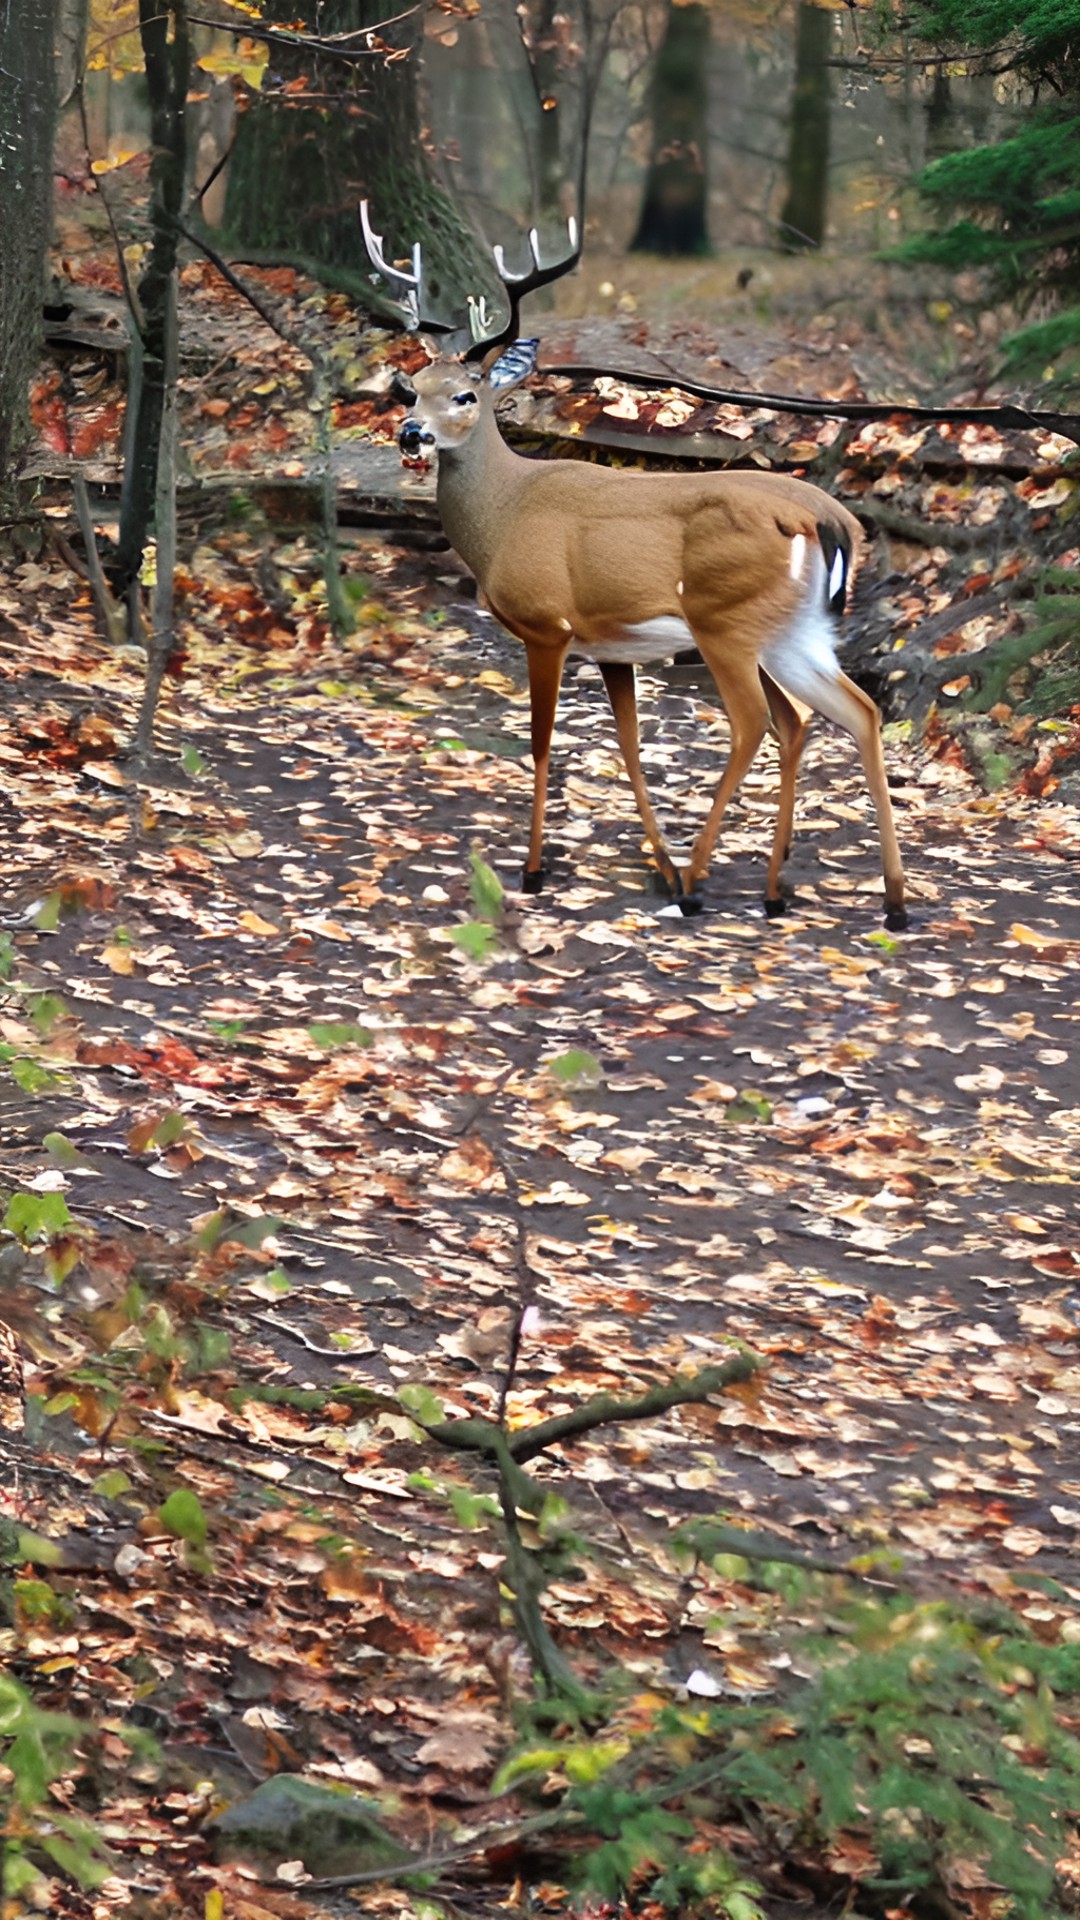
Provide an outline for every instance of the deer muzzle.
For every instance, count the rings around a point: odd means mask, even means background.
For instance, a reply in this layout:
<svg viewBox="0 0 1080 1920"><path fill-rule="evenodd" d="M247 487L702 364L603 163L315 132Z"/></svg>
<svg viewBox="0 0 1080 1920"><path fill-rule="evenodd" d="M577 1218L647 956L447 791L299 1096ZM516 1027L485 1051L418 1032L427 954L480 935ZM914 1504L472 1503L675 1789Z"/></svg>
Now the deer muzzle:
<svg viewBox="0 0 1080 1920"><path fill-rule="evenodd" d="M399 431L398 442L403 459L410 462L427 462L435 446L435 436L429 429L422 426L419 420L409 416L403 423Z"/></svg>

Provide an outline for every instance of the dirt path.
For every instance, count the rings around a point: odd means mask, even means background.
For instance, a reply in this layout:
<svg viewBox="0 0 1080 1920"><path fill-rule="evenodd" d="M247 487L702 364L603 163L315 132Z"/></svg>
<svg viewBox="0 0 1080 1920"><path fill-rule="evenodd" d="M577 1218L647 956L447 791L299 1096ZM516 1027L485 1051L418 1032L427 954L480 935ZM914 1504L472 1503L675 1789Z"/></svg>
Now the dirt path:
<svg viewBox="0 0 1080 1920"><path fill-rule="evenodd" d="M512 904L495 954L478 966L448 943L448 929L467 917L470 842L514 885L529 777L514 757L525 728L518 652L492 628L457 624L431 631L435 667L406 651L373 673L361 639L337 668L223 677L220 650L204 652L178 698L183 734L206 763L187 788L134 791L110 765L38 770L8 800L4 858L11 898L53 887L62 870L83 910L15 936L19 977L66 1000L52 1049L78 1058L63 1091L5 1089L3 1174L25 1188L49 1166L42 1135L64 1133L93 1166L66 1181L72 1210L91 1223L181 1233L218 1207L275 1216L289 1299L261 1314L262 1337L297 1378L418 1379L464 1406L492 1403L505 1353L503 1312L516 1301L524 1260L537 1294L515 1381L523 1413L604 1385L705 1361L738 1337L770 1357L768 1384L756 1405L675 1419L650 1437L643 1477L624 1462L607 1495L619 1507L739 1508L824 1540L886 1536L958 1566L985 1550L1055 1571L1074 1546L1080 1472L1075 1405L1075 1186L1080 1158L1080 1093L1070 1047L1080 955L1080 836L1074 811L983 799L955 769L889 749L916 910L908 935L884 937L870 807L844 741L820 734L802 783L791 914L769 924L758 905L771 810L771 766L756 772L728 831L700 919L659 916L593 676L571 677L559 723L564 792L553 808L554 876L538 903ZM692 779L720 742L702 683L672 672L649 758L668 816L688 821ZM187 1139L132 1151L133 1129L176 1110ZM308 1029L345 1021L371 1030L370 1048L318 1047ZM10 716L25 753L36 689L24 681Z"/></svg>

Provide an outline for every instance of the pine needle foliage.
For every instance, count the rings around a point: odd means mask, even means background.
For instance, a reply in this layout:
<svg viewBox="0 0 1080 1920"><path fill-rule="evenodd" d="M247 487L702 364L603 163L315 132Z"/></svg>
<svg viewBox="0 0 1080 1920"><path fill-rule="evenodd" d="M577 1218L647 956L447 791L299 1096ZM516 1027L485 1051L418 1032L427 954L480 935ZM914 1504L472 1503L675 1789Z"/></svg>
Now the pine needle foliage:
<svg viewBox="0 0 1080 1920"><path fill-rule="evenodd" d="M880 1863L867 1885L880 1893L939 1894L948 1888L951 1865L977 1859L990 1882L1009 1892L1014 1920L1055 1920L1067 1910L1058 1897L1054 1866L1067 1847L1069 1821L1080 1816L1080 1742L1060 1724L1054 1689L1073 1695L1080 1684L1080 1649L1049 1647L1020 1635L986 1634L967 1616L945 1605L873 1601L852 1608L832 1631L811 1636L799 1651L818 1671L782 1714L766 1707L741 1711L738 1747L723 1772L724 1785L761 1806L800 1814L807 1842L823 1846L852 1831L867 1840ZM717 1725L731 1738L729 1715L719 1717Z"/></svg>
<svg viewBox="0 0 1080 1920"><path fill-rule="evenodd" d="M616 1716L617 1738L581 1732L559 1749L524 1745L510 1763L515 1780L561 1772L569 1783L564 1806L593 1838L577 1860L579 1885L605 1901L627 1896L687 1916L760 1920L759 1888L719 1841L723 1823L743 1819L770 1857L858 1857L858 1910L878 1914L913 1902L916 1911L951 1911L951 1891L982 1882L993 1893L996 1920L1062 1920L1075 1910L1056 1873L1080 1817L1080 1645L1036 1641L1004 1607L980 1616L949 1603L851 1596L834 1579L786 1573L773 1588L774 1627L800 1680L758 1702L670 1700L646 1718Z"/></svg>
<svg viewBox="0 0 1080 1920"><path fill-rule="evenodd" d="M1013 72L1029 93L1029 108L1015 132L995 143L944 156L923 170L917 185L943 221L935 230L909 241L898 253L901 258L935 263L953 269L988 268L995 288L1024 312L1039 304L1058 303L1061 310L1015 332L1006 343L1004 361L1010 373L1067 383L1080 376L1080 307L1075 294L1080 281L1080 0L916 0L910 23L916 36L943 49L982 59L995 73Z"/></svg>

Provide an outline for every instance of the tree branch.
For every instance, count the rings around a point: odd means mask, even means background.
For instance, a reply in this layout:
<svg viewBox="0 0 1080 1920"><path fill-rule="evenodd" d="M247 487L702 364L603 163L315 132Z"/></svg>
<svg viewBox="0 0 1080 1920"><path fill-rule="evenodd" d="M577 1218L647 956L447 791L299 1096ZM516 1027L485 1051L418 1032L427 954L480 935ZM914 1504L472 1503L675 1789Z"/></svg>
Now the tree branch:
<svg viewBox="0 0 1080 1920"><path fill-rule="evenodd" d="M897 418L930 424L964 424L1056 432L1080 445L1080 413L1030 408L1011 403L988 406L958 407L933 407L904 402L847 402L810 396L726 389L691 380L678 373L589 366L573 363L543 364L538 369L539 374L565 376L579 381L614 380L648 391L676 389L701 399L752 409L764 408L783 413L856 422L886 421Z"/></svg>

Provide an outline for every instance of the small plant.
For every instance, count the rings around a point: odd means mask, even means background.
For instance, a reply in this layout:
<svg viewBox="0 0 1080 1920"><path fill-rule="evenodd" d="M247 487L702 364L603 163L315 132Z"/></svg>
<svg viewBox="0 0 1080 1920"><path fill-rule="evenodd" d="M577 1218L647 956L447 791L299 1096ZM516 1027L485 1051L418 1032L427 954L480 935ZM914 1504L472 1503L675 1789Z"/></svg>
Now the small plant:
<svg viewBox="0 0 1080 1920"><path fill-rule="evenodd" d="M87 1821L60 1812L49 1796L52 1783L75 1764L80 1740L87 1731L69 1716L40 1709L12 1677L0 1669L0 1758L11 1776L11 1803L0 1821L0 1891L14 1903L26 1897L41 1911L41 1900L47 1897L45 1876L39 1862L49 1862L86 1889L100 1886L109 1871L108 1855Z"/></svg>
<svg viewBox="0 0 1080 1920"><path fill-rule="evenodd" d="M470 855L472 871L470 891L476 917L452 929L450 939L472 960L478 963L484 962L501 943L500 930L504 907L504 889L493 869L484 862L475 847Z"/></svg>
<svg viewBox="0 0 1080 1920"><path fill-rule="evenodd" d="M333 1051L352 1046L365 1049L373 1045L374 1037L370 1030L355 1022L341 1021L322 1021L311 1023L308 1028L308 1033L315 1045L326 1051Z"/></svg>

